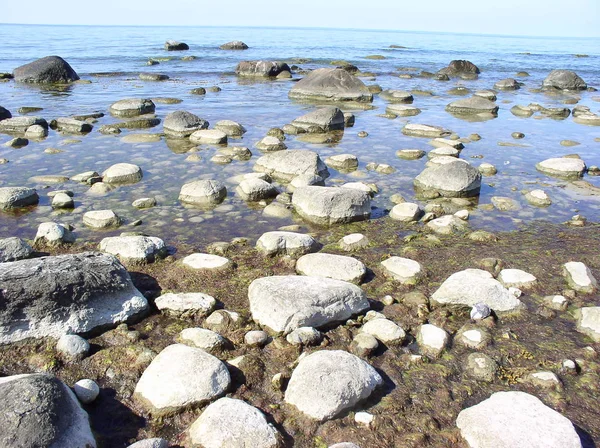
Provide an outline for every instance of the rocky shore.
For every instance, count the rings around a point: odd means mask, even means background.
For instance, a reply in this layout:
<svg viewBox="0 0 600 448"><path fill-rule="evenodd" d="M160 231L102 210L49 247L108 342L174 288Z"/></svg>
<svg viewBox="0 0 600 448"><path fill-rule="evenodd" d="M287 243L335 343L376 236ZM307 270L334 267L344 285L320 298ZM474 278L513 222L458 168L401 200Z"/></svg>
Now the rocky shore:
<svg viewBox="0 0 600 448"><path fill-rule="evenodd" d="M243 234L228 241L208 240L192 245L136 230L142 221L121 218L120 209L96 209L75 213L90 198L121 192L143 183L154 166L128 160L69 176L43 174L17 186L2 178L0 209L17 218L40 210L40 201L50 201L47 218L29 238L0 238L0 437L5 447L316 447L320 448L421 447L593 447L600 439L597 406L600 377L600 304L598 300L598 224L578 214L560 224L532 220L513 232L491 232L470 223L471 215L487 208L478 199L488 179L503 169L486 162L474 164L459 155L480 135L461 136L441 125L419 122L413 93L364 84L357 68L346 63L306 71L282 61L240 61L234 74L246 82L290 82L289 99L312 105L310 111L269 131L250 148L230 143L244 135L253 124L224 119L214 124L184 108L161 117L162 98L114 98L102 112L50 119L0 109L0 133L10 135L9 148L40 144L52 132L84 138L94 132L139 142L164 141L198 158L198 148L219 148L211 163L251 162L251 170L234 178L204 175L181 184L176 201L190 210L213 211L233 201L262 210L263 215L295 220L293 225L276 226L254 239ZM360 121L360 110L368 109L378 93L387 103L386 118L410 117L397 131L413 139L426 139L431 149L400 148L396 155L406 163L428 157L423 170L411 180L417 200L390 194L391 208L374 205L381 188L365 181L331 182L332 172L358 172L359 158L350 152L321 157L318 146L338 141ZM450 103L441 112L480 122L495 119L502 108L495 95L520 89L523 84L510 77ZM66 60L53 55L14 69L12 82L57 86L82 81ZM596 196L597 188L581 179L600 170L575 154L541 159L532 169ZM531 104L511 108L513 116L539 114L590 126L600 125L600 116L585 106L551 108ZM494 196L487 206L500 211L554 207L552 197L542 188L531 188L514 197ZM563 98L596 91L571 70L552 70L539 88ZM458 59L429 77L443 82L454 78L465 82L485 76L474 63ZM161 200L149 195L121 206L139 210L161 210ZM402 176L388 163L369 162L364 169L385 176ZM165 52L188 51L189 44L168 40ZM80 218L76 226L49 214L56 210ZM167 82L170 76L156 73L138 78L145 82ZM249 49L243 42L233 41L219 47L228 51ZM162 124L162 134L137 133ZM32 187L41 183L60 186L43 191ZM106 113L119 121L98 125ZM80 227L97 238L79 239ZM297 149L297 142L305 142L311 149Z"/></svg>

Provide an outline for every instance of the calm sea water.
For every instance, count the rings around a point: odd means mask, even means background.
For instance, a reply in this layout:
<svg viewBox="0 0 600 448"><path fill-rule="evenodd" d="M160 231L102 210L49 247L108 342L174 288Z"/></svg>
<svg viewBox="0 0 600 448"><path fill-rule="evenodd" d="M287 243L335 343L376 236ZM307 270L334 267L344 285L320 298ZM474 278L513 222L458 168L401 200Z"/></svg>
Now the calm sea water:
<svg viewBox="0 0 600 448"><path fill-rule="evenodd" d="M427 160L405 161L395 157L396 150L410 148L431 149L426 139L406 137L400 131L406 121L444 126L464 137L478 132L483 139L467 145L461 156L476 165L485 161L498 166L498 176L485 178L479 205L489 204L491 196L508 196L520 202L522 209L511 212L488 211L485 207L472 210L472 227L494 230L517 227L518 223L536 218L562 222L578 212L597 222L600 215L598 197L578 194L567 183L539 174L533 166L543 159L577 152L589 165L600 165L600 128L575 124L571 118L560 120L513 117L509 110L514 105L536 102L545 106L564 107L563 101L576 95L551 96L534 91L552 68L574 69L590 86L600 87L600 39L510 37L438 33L320 29L173 27L100 27L0 25L0 39L7 43L0 54L0 72L11 72L15 67L44 56L56 54L66 59L84 80L92 81L58 91L8 82L0 84L0 104L14 113L22 106L44 107L37 115L48 119L98 111L107 112L111 103L126 97L175 97L184 101L180 104L157 104L156 113L161 120L169 113L183 108L213 123L224 118L239 121L248 131L241 140L230 140L230 145L251 147L254 155L249 161L220 166L209 161L219 148L201 147L198 153L203 159L194 163L185 159L190 155L169 147L164 139L155 143L126 143L121 137L134 132L162 132L162 125L143 131L125 131L117 137L98 134L99 126L117 121L107 114L89 135L78 138L51 132L48 138L21 149L0 148L0 155L11 162L0 167L0 186L30 185L41 189L41 205L24 214L0 214L0 236L17 235L32 239L38 223L50 220L73 223L80 238L99 239L111 232L93 232L80 225L83 212L111 207L127 222L143 219L142 231L171 240L199 245L236 236L253 236L295 222L291 219L265 218L260 207L250 207L236 196L234 176L250 172L261 152L252 147L272 127L280 127L315 107L290 101L287 96L291 81L251 82L237 79L233 72L238 61L260 59L281 60L311 69L330 65L331 60L345 60L377 76L362 81L385 88L432 91L433 96L416 96L414 105L423 111L419 116L392 120L378 116L385 112L386 102L376 96L373 110L356 110L356 127L347 129L340 143L319 145L305 143L290 135L285 143L291 149L313 149L323 158L338 153L354 153L360 160L359 171L345 175L330 169L329 185L358 180L377 184L381 192L374 198L374 216L384 218L395 192L413 201L412 179L422 170ZM43 185L30 181L31 176L43 174L73 175L90 169L100 172L117 161L140 164L145 178L136 185L119 187L103 197L89 196L86 187L73 182L52 185L51 189L68 188L75 192L76 209L69 213L52 211ZM496 81L513 76L520 70L530 73L519 92L498 92L499 116L492 121L472 122L459 119L443 111L446 104L458 98L448 90L460 85L472 90L491 88ZM184 182L213 177L225 181L230 195L220 207L209 212L182 207L176 199ZM422 78L401 79L398 75L440 70L452 59L469 59L483 70L478 80L443 82ZM555 202L547 209L529 207L521 193L523 189L544 188ZM600 111L600 92L577 93L578 103ZM160 206L139 212L130 205L133 199L155 195ZM398 169L394 174L384 175L364 170L368 162L388 163ZM166 52L162 47L167 38L189 43L189 52ZM143 82L137 77L142 71L169 74L169 82ZM219 45L232 40L243 40L251 49L243 51L220 51ZM199 96L188 93L192 88L219 85L221 92ZM565 139L578 141L581 145L569 148L559 145ZM96 77L96 72L120 72L116 77ZM510 136L516 130L527 135L517 142ZM64 151L58 154L43 153L50 146ZM159 65L145 66L150 57L161 60ZM379 54L386 58L372 61L365 56ZM501 142L517 143L524 147L499 146ZM193 62L180 60L185 55L198 56ZM584 179L598 186L598 179L588 175ZM370 134L366 139L356 136L362 129ZM392 49L389 45L402 45L405 49ZM0 144L11 138L0 135Z"/></svg>

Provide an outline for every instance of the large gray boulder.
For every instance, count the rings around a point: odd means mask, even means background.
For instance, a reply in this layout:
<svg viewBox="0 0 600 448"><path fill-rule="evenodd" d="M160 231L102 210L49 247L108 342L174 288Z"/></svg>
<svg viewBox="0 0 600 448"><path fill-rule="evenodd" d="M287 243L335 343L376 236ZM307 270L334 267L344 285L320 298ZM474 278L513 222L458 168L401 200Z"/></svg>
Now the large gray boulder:
<svg viewBox="0 0 600 448"><path fill-rule="evenodd" d="M512 448L517 447L540 448L582 448L582 443L571 421L543 403L535 396L519 391L495 392L491 397L472 407L465 409L459 413L456 423L461 432L462 436L471 448Z"/></svg>
<svg viewBox="0 0 600 448"><path fill-rule="evenodd" d="M313 111L312 111L294 120L290 123L296 127L314 132L314 129L318 129L322 132L326 132L344 129L344 114L338 107L324 107Z"/></svg>
<svg viewBox="0 0 600 448"><path fill-rule="evenodd" d="M0 209L5 210L14 208L25 207L31 205L36 205L39 201L39 197L35 189L26 187L2 187L0 190Z"/></svg>
<svg viewBox="0 0 600 448"><path fill-rule="evenodd" d="M451 103L446 106L446 111L447 111L453 114L459 115L488 114L497 115L499 107L494 102L479 96L474 96L469 98L460 99Z"/></svg>
<svg viewBox="0 0 600 448"><path fill-rule="evenodd" d="M294 192L292 199L292 203L297 213L303 218L313 223L321 225L328 225L365 220L370 217L371 209L370 195L367 192L351 188L335 187L306 186L297 188Z"/></svg>
<svg viewBox="0 0 600 448"><path fill-rule="evenodd" d="M79 80L80 78L70 65L63 59L57 56L47 56L14 69L13 74L15 81L20 82L40 84L67 83Z"/></svg>
<svg viewBox="0 0 600 448"><path fill-rule="evenodd" d="M332 323L346 320L352 316L369 308L369 304L365 294L358 286L345 282L331 279L301 276L273 276L254 280L249 287L248 294L252 316L256 322L269 328L273 331L287 334L300 327L313 327L318 328Z"/></svg>
<svg viewBox="0 0 600 448"><path fill-rule="evenodd" d="M189 136L195 131L208 128L209 122L189 112L181 110L178 110L167 115L163 124L164 131L167 136L181 138Z"/></svg>
<svg viewBox="0 0 600 448"><path fill-rule="evenodd" d="M295 177L306 174L319 176L323 178L329 177L329 173L327 168L317 153L309 150L291 150L287 151L278 151L266 154L259 158L253 168L255 172L267 173L272 177L280 181L287 182L292 181Z"/></svg>
<svg viewBox="0 0 600 448"><path fill-rule="evenodd" d="M383 379L375 369L363 360L347 352L339 350L315 352L303 358L293 372L285 393L285 401L295 406L303 413L316 420L323 421L333 418L345 410L352 408L359 402L369 397L376 388L383 383Z"/></svg>
<svg viewBox="0 0 600 448"><path fill-rule="evenodd" d="M426 168L414 179L414 185L416 190L427 195L436 194L445 197L467 197L479 195L481 184L481 175L479 171L469 164L459 160L449 163L440 165L436 165Z"/></svg>
<svg viewBox="0 0 600 448"><path fill-rule="evenodd" d="M583 90L587 89L587 85L583 79L574 72L569 70L552 70L544 80L542 84L542 88L554 88L562 90Z"/></svg>
<svg viewBox="0 0 600 448"><path fill-rule="evenodd" d="M241 400L224 397L216 401L207 407L196 421L190 427L188 431L192 444L201 446L205 448L275 448L279 447L278 432L266 419L261 411Z"/></svg>
<svg viewBox="0 0 600 448"><path fill-rule="evenodd" d="M439 74L444 74L450 76L459 76L469 78L477 78L480 70L476 65L471 62L467 60L452 60L448 66L438 71Z"/></svg>
<svg viewBox="0 0 600 448"><path fill-rule="evenodd" d="M198 406L224 394L229 387L231 380L229 372L223 362L211 355L200 349L180 344L174 344L167 347L157 355L143 373L134 391L134 398L142 404L152 415L157 416L175 413L192 406Z"/></svg>
<svg viewBox="0 0 600 448"><path fill-rule="evenodd" d="M100 253L87 252L78 254L51 256L5 263L0 263L0 288L4 305L0 311L0 344L10 343L31 337L58 337L70 333L86 334L106 329L135 318L145 313L149 307L147 301L134 286L127 271L114 256Z"/></svg>
<svg viewBox="0 0 600 448"><path fill-rule="evenodd" d="M27 258L32 254L33 250L28 243L17 237L10 237L8 238L0 239L0 263L15 261Z"/></svg>
<svg viewBox="0 0 600 448"><path fill-rule="evenodd" d="M81 407L76 397L69 387L55 377L45 374L24 374L0 378L0 443L3 448L43 447L48 448L96 448L96 443L90 427L88 415Z"/></svg>
<svg viewBox="0 0 600 448"><path fill-rule="evenodd" d="M284 72L290 72L290 67L285 63L273 61L266 61L262 60L260 61L242 61L236 66L235 72L238 76L245 77L253 77L264 78L275 77Z"/></svg>
<svg viewBox="0 0 600 448"><path fill-rule="evenodd" d="M372 102L373 96L363 82L345 70L340 68L320 68L311 72L293 86L288 95L291 99L311 101L348 102Z"/></svg>

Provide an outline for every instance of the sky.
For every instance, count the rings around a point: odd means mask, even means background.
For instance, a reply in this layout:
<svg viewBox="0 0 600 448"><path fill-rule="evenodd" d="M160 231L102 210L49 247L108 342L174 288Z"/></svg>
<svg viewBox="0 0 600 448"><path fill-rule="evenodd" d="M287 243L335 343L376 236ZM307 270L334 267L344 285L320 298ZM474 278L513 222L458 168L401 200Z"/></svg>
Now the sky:
<svg viewBox="0 0 600 448"><path fill-rule="evenodd" d="M168 0L106 0L96 3L74 3L63 8L45 0L9 1L1 8L0 23L92 25L156 25L201 26L308 27L376 29L393 30L543 36L600 37L600 0L374 0L297 0L293 2L278 0L226 0L222 1Z"/></svg>

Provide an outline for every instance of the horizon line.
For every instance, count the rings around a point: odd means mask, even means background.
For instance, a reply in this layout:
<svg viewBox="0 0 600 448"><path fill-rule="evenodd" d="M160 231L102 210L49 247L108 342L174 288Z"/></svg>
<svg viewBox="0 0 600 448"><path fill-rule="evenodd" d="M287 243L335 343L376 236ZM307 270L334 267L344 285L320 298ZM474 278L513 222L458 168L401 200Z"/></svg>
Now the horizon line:
<svg viewBox="0 0 600 448"><path fill-rule="evenodd" d="M180 28L238 28L261 29L304 29L354 31L389 32L398 33L446 34L478 36L503 37L536 38L555 38L578 39L600 39L600 35L594 36L568 36L546 35L529 35L507 34L485 33L477 33L446 31L407 30L378 28L343 28L315 26L290 26L260 25L181 25L147 24L78 24L58 23L54 24L44 23L8 23L0 22L0 26L4 25L11 26L47 26L98 27L117 28L136 27L142 28L147 27Z"/></svg>

